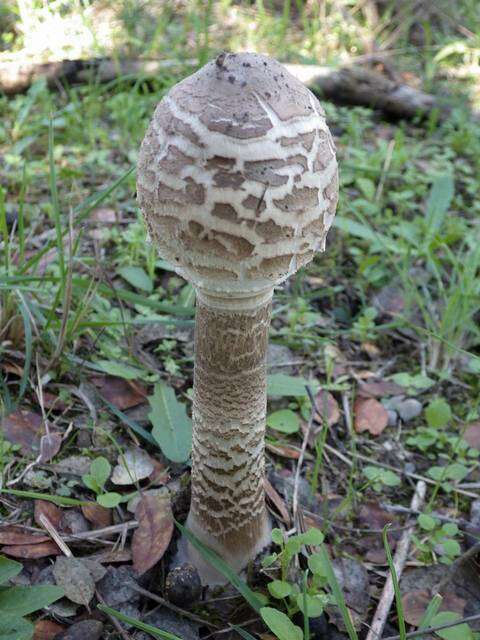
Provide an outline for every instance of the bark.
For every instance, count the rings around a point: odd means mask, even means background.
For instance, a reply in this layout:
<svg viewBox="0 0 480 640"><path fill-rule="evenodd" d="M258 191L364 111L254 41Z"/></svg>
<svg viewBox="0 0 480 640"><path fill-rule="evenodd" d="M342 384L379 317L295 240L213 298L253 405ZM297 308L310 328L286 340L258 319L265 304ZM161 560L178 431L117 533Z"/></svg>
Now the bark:
<svg viewBox="0 0 480 640"><path fill-rule="evenodd" d="M412 118L420 114L427 115L434 109L438 109L441 114L447 115L450 109L441 98L392 80L380 74L361 67L349 66L337 69L312 65L292 65L286 64L286 68L296 77L305 83L314 93L335 103L358 105L376 108L388 115L396 117ZM12 95L25 91L36 79L45 78L49 86L57 87L66 82L72 84L90 81L105 82L122 77L144 78L149 81L166 69L181 68L182 62L166 60L167 61L99 58L87 60L67 60L45 63L30 63L8 62L0 63L0 90L8 95ZM187 60L187 64L195 65L195 60Z"/></svg>
<svg viewBox="0 0 480 640"><path fill-rule="evenodd" d="M264 446L266 407L266 353L270 320L271 301L260 301L252 307L232 310L219 308L203 292L197 300L193 413L192 494L191 508L187 524L196 536L219 553L230 565L239 570L269 542L269 526L265 503L264 484ZM203 575L204 581L212 582L212 577Z"/></svg>

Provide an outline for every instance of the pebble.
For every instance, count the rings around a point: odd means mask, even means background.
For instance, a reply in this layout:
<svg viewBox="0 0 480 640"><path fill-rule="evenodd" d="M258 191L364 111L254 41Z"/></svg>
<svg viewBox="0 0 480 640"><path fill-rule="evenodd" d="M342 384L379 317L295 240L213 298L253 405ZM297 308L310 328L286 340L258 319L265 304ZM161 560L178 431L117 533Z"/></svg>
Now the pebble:
<svg viewBox="0 0 480 640"><path fill-rule="evenodd" d="M398 405L397 410L401 418L405 423L415 418L421 414L423 408L422 403L417 400L413 398L408 398Z"/></svg>
<svg viewBox="0 0 480 640"><path fill-rule="evenodd" d="M396 411L392 409L388 410L387 409L388 417L388 426L395 427L397 423L398 417L398 415Z"/></svg>

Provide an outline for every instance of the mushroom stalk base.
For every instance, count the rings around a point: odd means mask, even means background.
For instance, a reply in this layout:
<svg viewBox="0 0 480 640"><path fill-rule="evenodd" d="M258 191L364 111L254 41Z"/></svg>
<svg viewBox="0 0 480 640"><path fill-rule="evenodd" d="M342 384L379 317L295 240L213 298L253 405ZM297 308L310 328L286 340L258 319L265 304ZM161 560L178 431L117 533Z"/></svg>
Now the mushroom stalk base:
<svg viewBox="0 0 480 640"><path fill-rule="evenodd" d="M225 299L200 291L197 301L193 414L192 492L191 507L187 525L197 538L220 554L226 562L239 572L270 542L270 524L265 504L264 485L264 446L266 407L266 356L271 306L271 291L248 298ZM191 546L187 545L187 558L196 565L204 584L224 583L226 579L205 563Z"/></svg>

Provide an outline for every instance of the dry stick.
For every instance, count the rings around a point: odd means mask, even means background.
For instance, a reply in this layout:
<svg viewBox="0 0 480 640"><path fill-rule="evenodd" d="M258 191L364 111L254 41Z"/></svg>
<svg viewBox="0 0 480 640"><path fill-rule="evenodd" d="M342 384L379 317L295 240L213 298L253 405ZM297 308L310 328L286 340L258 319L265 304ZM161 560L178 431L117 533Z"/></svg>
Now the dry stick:
<svg viewBox="0 0 480 640"><path fill-rule="evenodd" d="M418 630L406 633L405 638L413 638L421 636L438 631L444 629L453 627L462 624L475 621L480 619L480 614L476 614L460 619L459 619L454 622L445 623L441 625L426 628L422 630ZM401 640L401 635L396 635L394 636L388 636L382 640Z"/></svg>
<svg viewBox="0 0 480 640"><path fill-rule="evenodd" d="M405 471L387 463L376 460L372 460L371 458L355 452L351 452L350 455L355 458L362 460L393 471L397 473L431 485L436 485L438 482L422 475ZM340 459L345 462L348 466L352 466L352 461L348 459L346 455L340 452L330 445L325 444L325 448ZM463 490L457 487L454 488L456 493L472 498L479 499L480 495L479 494Z"/></svg>
<svg viewBox="0 0 480 640"><path fill-rule="evenodd" d="M369 631L366 640L380 640L394 597L394 587L391 573L389 573L386 581ZM403 533L397 545L393 561L398 580L400 580L407 558L412 535L416 524L412 522L411 526ZM411 503L411 509L417 511L421 509L425 499L426 491L426 484L422 481L418 481Z"/></svg>
<svg viewBox="0 0 480 640"><path fill-rule="evenodd" d="M295 474L293 497L292 501L293 521L294 525L297 526L298 504L298 494L300 475L309 438L313 423L316 408L316 404L311 390L307 385L306 388L312 406L307 428L305 432Z"/></svg>
<svg viewBox="0 0 480 640"><path fill-rule="evenodd" d="M165 607L170 609L181 616L189 619L198 624L211 627L215 629L220 629L221 627L179 607L171 603L167 600L133 583L131 587L133 590Z"/></svg>
<svg viewBox="0 0 480 640"><path fill-rule="evenodd" d="M74 555L48 518L43 514L41 514L39 519L42 524L66 557L74 557ZM106 614L118 632L124 640L131 640L131 636L125 631L118 620L109 614L107 612ZM95 594L97 598L102 605L106 604L99 592L97 588L95 588Z"/></svg>

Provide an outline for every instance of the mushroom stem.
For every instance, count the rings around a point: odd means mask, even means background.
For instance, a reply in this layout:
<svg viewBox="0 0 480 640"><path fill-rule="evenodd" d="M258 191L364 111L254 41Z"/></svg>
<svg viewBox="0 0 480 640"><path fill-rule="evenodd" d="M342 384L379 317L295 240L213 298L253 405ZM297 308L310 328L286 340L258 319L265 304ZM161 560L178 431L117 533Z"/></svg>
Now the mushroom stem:
<svg viewBox="0 0 480 640"><path fill-rule="evenodd" d="M240 570L269 543L270 525L265 505L264 488L264 446L266 407L266 355L273 288L263 292L241 298L222 297L203 290L198 290L195 341L195 360L193 414L192 498L187 525L200 540L215 550L236 570ZM204 583L211 583L220 581L211 569L202 563L191 547L187 553L199 569Z"/></svg>

